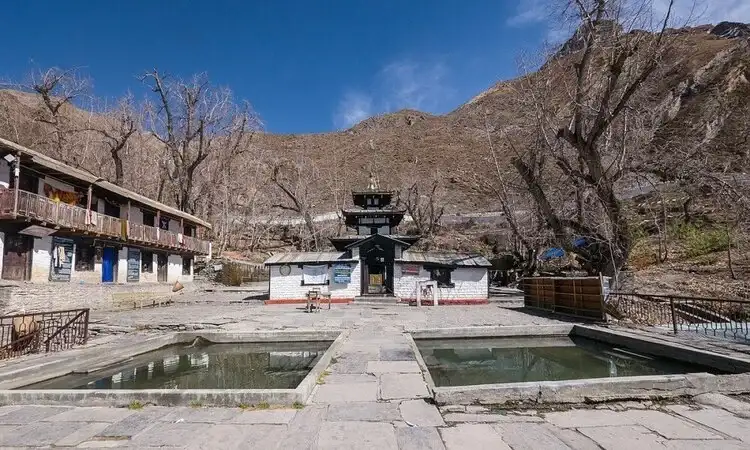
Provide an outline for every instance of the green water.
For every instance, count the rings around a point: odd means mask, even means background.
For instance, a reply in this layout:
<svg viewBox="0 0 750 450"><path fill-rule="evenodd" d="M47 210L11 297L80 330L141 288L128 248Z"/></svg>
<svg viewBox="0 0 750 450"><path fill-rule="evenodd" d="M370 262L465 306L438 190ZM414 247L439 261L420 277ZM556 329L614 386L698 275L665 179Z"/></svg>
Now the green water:
<svg viewBox="0 0 750 450"><path fill-rule="evenodd" d="M330 342L300 342L295 343L245 344L213 344L197 347L182 345L172 346L140 355L124 363L88 374L71 374L25 387L21 389L295 389L330 346Z"/></svg>
<svg viewBox="0 0 750 450"><path fill-rule="evenodd" d="M579 337L524 338L418 340L417 345L436 386L454 386L523 382L565 380L704 372L717 373L713 369L638 353L630 350Z"/></svg>

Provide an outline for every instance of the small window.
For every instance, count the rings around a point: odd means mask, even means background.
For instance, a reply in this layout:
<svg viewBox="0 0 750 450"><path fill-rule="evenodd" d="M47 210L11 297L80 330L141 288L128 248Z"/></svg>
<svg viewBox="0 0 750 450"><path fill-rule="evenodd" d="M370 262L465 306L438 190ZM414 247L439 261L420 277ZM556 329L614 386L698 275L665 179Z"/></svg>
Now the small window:
<svg viewBox="0 0 750 450"><path fill-rule="evenodd" d="M439 288L451 288L455 287L451 280L451 275L452 269L440 267L427 268L430 272L430 280L437 282Z"/></svg>
<svg viewBox="0 0 750 450"><path fill-rule="evenodd" d="M191 275L192 261L192 257L183 257L182 260L182 275Z"/></svg>
<svg viewBox="0 0 750 450"><path fill-rule="evenodd" d="M144 211L142 211L143 215L143 224L148 226L152 226L153 228L155 221L155 215L152 213Z"/></svg>
<svg viewBox="0 0 750 450"><path fill-rule="evenodd" d="M94 270L95 258L96 253L95 249L91 244L83 243L76 244L75 261L75 271L79 271L81 272Z"/></svg>
<svg viewBox="0 0 750 450"><path fill-rule="evenodd" d="M147 251L142 251L141 256L141 271L145 273L153 273L153 252Z"/></svg>

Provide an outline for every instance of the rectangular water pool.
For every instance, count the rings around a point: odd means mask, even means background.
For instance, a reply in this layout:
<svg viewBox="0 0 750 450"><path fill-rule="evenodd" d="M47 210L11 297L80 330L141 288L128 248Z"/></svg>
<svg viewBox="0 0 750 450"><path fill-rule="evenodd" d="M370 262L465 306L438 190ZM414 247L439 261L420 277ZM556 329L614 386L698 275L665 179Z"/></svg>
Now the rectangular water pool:
<svg viewBox="0 0 750 450"><path fill-rule="evenodd" d="M721 373L712 368L649 355L578 336L554 336L550 337L528 337L437 339L420 339L415 341L436 386L457 386L525 382L550 381L649 375L681 374L702 372Z"/></svg>
<svg viewBox="0 0 750 450"><path fill-rule="evenodd" d="M89 373L74 373L20 388L25 389L295 389L314 366L331 344L330 341L314 342L241 343L197 345L178 344L136 356L123 363Z"/></svg>

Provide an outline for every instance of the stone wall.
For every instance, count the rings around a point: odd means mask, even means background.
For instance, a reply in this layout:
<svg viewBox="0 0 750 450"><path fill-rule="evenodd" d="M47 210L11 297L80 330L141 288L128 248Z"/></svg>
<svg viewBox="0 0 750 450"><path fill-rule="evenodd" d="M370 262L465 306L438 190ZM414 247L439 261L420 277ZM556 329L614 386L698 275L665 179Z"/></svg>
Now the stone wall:
<svg viewBox="0 0 750 450"><path fill-rule="evenodd" d="M108 284L94 284L75 282L17 283L3 281L0 287L0 314L4 315L25 312L87 308L102 310L122 309L122 304L113 300L113 294L142 293L153 294L154 298L160 298L171 295L172 284L154 283ZM195 290L196 286L191 283L185 285L183 292Z"/></svg>

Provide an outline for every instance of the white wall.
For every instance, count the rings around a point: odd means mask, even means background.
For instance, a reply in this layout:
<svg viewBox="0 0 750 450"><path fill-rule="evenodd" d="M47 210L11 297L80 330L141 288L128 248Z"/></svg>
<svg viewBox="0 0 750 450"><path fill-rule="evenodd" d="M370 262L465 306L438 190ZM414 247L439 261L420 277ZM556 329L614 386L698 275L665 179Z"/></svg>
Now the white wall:
<svg viewBox="0 0 750 450"><path fill-rule="evenodd" d="M452 288L438 288L438 300L479 299L488 299L488 273L487 268L465 267L460 267L453 270L451 274L451 281L456 286ZM403 299L415 300L417 296L417 285L418 281L430 281L430 272L425 270L424 266L420 266L420 275L402 275L402 263L396 263L394 269L394 291L395 295Z"/></svg>
<svg viewBox="0 0 750 450"><path fill-rule="evenodd" d="M303 270L295 264L290 265L291 271L289 275L285 276L281 275L279 265L270 266L270 299L291 299L302 300L306 299L306 293L314 287L319 287L322 292L330 292L333 299L352 299L361 294L361 280L360 265L359 261L351 261L351 282L347 284L335 284L333 281L333 265L329 266L328 275L330 284L326 286L302 286Z"/></svg>
<svg viewBox="0 0 750 450"><path fill-rule="evenodd" d="M191 266L191 271L190 275L182 275L182 255L168 255L168 260L167 283L173 283L179 281L182 283L189 282L193 281L194 262ZM156 271L156 268L153 270Z"/></svg>
<svg viewBox="0 0 750 450"><path fill-rule="evenodd" d="M34 238L32 259L31 278L31 282L48 282L49 278L51 263L52 237L50 236L40 238Z"/></svg>
<svg viewBox="0 0 750 450"><path fill-rule="evenodd" d="M116 270L115 282L123 283L127 283L127 261L128 247L124 246L118 251L118 262Z"/></svg>

